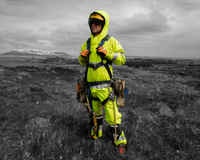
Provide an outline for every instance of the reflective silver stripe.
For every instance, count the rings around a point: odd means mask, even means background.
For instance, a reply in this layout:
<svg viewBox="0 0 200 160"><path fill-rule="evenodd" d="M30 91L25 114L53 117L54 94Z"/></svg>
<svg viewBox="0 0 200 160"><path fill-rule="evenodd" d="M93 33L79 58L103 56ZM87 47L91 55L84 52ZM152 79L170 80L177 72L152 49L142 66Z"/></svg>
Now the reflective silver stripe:
<svg viewBox="0 0 200 160"><path fill-rule="evenodd" d="M103 84L101 85L91 86L91 88L100 89L101 89L111 86L107 84Z"/></svg>
<svg viewBox="0 0 200 160"><path fill-rule="evenodd" d="M113 62L117 59L118 55L118 53L114 53L114 55L112 61Z"/></svg>
<svg viewBox="0 0 200 160"><path fill-rule="evenodd" d="M102 124L101 126L100 124L99 129L98 131L102 131Z"/></svg>
<svg viewBox="0 0 200 160"><path fill-rule="evenodd" d="M109 126L114 128L115 126L115 125L111 125ZM118 127L120 125L116 124L116 127Z"/></svg>
<svg viewBox="0 0 200 160"><path fill-rule="evenodd" d="M120 52L115 52L113 57L112 62L114 62L117 58L119 55L119 54L123 54L124 56L124 53Z"/></svg>
<svg viewBox="0 0 200 160"><path fill-rule="evenodd" d="M102 119L104 117L102 116L97 116L96 119Z"/></svg>
<svg viewBox="0 0 200 160"><path fill-rule="evenodd" d="M124 137L120 137L116 140L121 141L123 141L125 138Z"/></svg>
<svg viewBox="0 0 200 160"><path fill-rule="evenodd" d="M89 65L95 65L99 63L92 62L88 62ZM99 67L106 67L103 65L101 66ZM109 67L111 66L109 65L108 65Z"/></svg>

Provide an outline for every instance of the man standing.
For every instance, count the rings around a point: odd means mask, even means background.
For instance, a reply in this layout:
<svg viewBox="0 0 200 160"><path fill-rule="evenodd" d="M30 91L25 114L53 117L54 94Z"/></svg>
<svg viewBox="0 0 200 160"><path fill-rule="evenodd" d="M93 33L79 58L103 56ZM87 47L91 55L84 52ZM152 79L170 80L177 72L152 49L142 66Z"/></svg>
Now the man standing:
<svg viewBox="0 0 200 160"><path fill-rule="evenodd" d="M119 113L118 108L116 102L116 98L114 101L114 105L112 100L105 102L108 98L110 93L113 89L110 85L110 81L113 75L112 63L115 63L117 65L123 65L126 61L124 54L125 53L122 47L118 41L114 38L108 36L109 18L108 14L104 11L99 10L90 14L88 22L91 32L91 38L83 44L81 48L81 52L79 56L79 61L81 65L86 65L86 75L87 85L89 86L91 97L89 97L93 110L93 112L99 111L96 115L98 130L97 134L93 135L93 126L91 129L91 134L93 138L97 138L102 136L102 121L103 119L102 110L100 111L98 110L106 103L105 108L104 106L105 112L105 118L106 122L110 124L110 130L113 135L117 132L117 140L114 142L120 154L124 155L126 152L126 146L127 142L123 131L121 125L121 119L122 115Z"/></svg>

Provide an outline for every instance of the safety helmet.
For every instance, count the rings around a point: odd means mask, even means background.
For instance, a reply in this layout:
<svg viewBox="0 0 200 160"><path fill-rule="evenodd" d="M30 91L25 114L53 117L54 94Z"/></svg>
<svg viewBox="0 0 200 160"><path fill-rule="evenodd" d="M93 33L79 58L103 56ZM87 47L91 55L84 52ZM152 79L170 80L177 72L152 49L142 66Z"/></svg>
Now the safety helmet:
<svg viewBox="0 0 200 160"><path fill-rule="evenodd" d="M105 20L103 16L101 14L93 12L95 13L91 14L91 15L88 21L89 26L90 26L94 23L97 24L101 24L102 25L102 29L105 24Z"/></svg>

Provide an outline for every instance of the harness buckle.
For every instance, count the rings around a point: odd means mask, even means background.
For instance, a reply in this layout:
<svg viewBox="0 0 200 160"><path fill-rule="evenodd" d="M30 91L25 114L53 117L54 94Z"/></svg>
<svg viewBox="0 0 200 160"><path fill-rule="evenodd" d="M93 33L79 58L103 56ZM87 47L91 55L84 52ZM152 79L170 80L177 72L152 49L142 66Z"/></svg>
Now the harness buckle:
<svg viewBox="0 0 200 160"><path fill-rule="evenodd" d="M112 91L111 92L110 87L108 87L109 89L110 94L109 92L109 98L113 101L115 101L115 96L114 91Z"/></svg>
<svg viewBox="0 0 200 160"><path fill-rule="evenodd" d="M111 91L109 95L109 98L113 101L115 101L115 98L114 91Z"/></svg>
<svg viewBox="0 0 200 160"><path fill-rule="evenodd" d="M97 64L93 64L93 68L94 70L97 69Z"/></svg>

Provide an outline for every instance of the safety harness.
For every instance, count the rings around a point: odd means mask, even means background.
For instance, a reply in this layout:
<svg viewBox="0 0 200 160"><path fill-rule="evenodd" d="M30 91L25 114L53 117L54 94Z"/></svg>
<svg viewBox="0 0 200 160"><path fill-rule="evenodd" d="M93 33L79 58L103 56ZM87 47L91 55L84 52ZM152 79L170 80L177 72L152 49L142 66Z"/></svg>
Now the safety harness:
<svg viewBox="0 0 200 160"><path fill-rule="evenodd" d="M112 78L112 74L109 67L110 66L108 65L113 63L107 60L106 59L106 63L103 62L104 58L105 60L104 56L100 55L101 57L101 62L99 63L90 63L89 61L89 57L88 57L86 65L86 70L85 75L86 73L85 78L86 78L87 92L88 98L89 100L90 108L93 109L92 104L92 100L100 101L99 100L99 98L92 97L91 94L90 87L95 87L99 85L106 84L110 85L110 80L108 81L89 82L87 82L87 74L88 68L98 69L99 67L104 66L106 69L110 77L111 80ZM110 37L109 35L106 35L101 41L99 45L99 46L103 46L106 40L107 41L108 41ZM90 43L91 39L90 37L87 41L87 50L90 51ZM108 98L102 102L102 105L104 105L108 100Z"/></svg>

